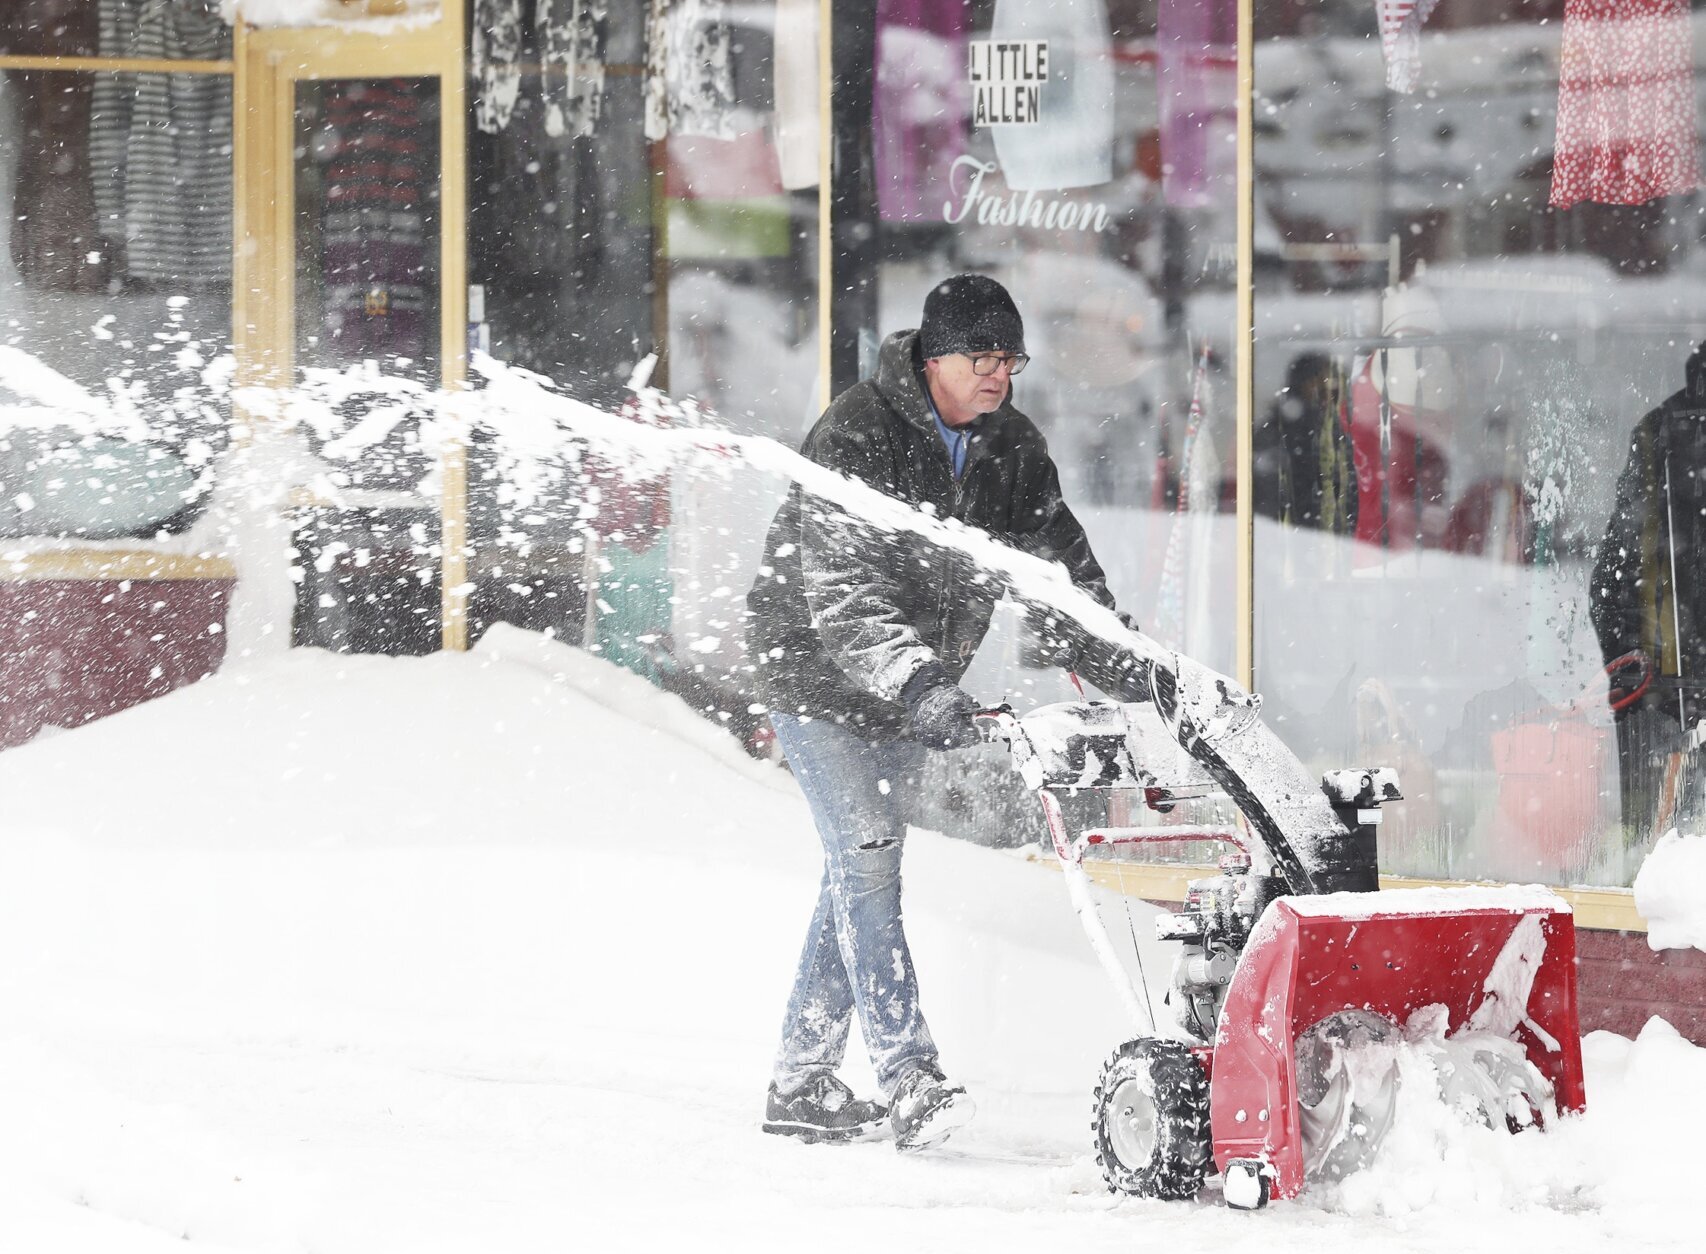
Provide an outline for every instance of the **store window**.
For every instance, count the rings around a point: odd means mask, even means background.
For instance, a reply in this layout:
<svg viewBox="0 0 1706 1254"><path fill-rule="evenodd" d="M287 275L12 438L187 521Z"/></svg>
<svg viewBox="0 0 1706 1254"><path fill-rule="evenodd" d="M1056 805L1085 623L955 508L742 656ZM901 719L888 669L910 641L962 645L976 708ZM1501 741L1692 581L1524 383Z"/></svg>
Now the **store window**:
<svg viewBox="0 0 1706 1254"><path fill-rule="evenodd" d="M1154 636L1221 670L1233 670L1236 641L1234 337L1236 65L1235 4L1194 0L950 0L884 3L874 5L874 27L838 26L837 64L847 77L862 58L875 68L868 97L837 99L841 141L865 126L869 134L869 194L844 196L837 228L847 286L874 277L864 307L849 299L842 310L859 321L858 374L872 373L883 335L917 325L924 295L947 274L977 270L1007 285L1023 317L1030 365L1013 387L1013 403L1039 426L1116 596ZM974 683L1029 703L1069 695L1058 673L1026 670L1033 643L1005 616L997 616L999 638L984 646Z"/></svg>
<svg viewBox="0 0 1706 1254"><path fill-rule="evenodd" d="M1258 7L1255 58L1257 269L1255 491L1256 679L1288 740L1313 761L1389 763L1400 768L1407 800L1390 811L1381 841L1385 870L1431 876L1626 885L1667 814L1666 766L1674 766L1680 710L1697 713L1693 551L1702 463L1686 380L1705 379L1696 347L1706 334L1700 191L1700 7L1680 0L1538 0L1409 6L1326 1ZM1648 686L1639 661L1605 670L1636 649L1652 660Z"/></svg>
<svg viewBox="0 0 1706 1254"><path fill-rule="evenodd" d="M697 405L714 425L795 441L814 411L818 383L816 274L818 127L816 1L755 5L659 0L646 4L478 0L470 5L470 274L475 344L498 362L531 370L567 394L616 410L632 404L635 368L655 353L649 382ZM744 652L736 606L782 486L688 476L629 484L592 461L570 468L550 500L509 495L495 462L477 457L472 506L475 551L502 552L508 598L488 601L492 618L551 628L703 703L748 717L736 689ZM549 587L551 612L543 617L539 580Z"/></svg>
<svg viewBox="0 0 1706 1254"><path fill-rule="evenodd" d="M211 467L226 439L231 293L231 77L229 73L82 73L7 68L0 77L0 347L0 403L9 413L0 441L0 536L91 540L150 539L182 532L203 512L211 490ZM208 62L230 57L230 31L206 5L67 4L25 1L0 16L0 55L40 57L103 54Z"/></svg>

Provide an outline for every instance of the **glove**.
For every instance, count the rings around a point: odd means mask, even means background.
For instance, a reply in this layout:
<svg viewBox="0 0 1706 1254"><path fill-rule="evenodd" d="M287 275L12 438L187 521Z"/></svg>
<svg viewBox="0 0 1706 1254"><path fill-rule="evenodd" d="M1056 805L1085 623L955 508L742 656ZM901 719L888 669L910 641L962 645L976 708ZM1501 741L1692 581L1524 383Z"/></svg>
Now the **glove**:
<svg viewBox="0 0 1706 1254"><path fill-rule="evenodd" d="M1122 624L1130 631L1137 634L1141 634L1141 628L1135 616L1125 611L1116 611L1116 616Z"/></svg>
<svg viewBox="0 0 1706 1254"><path fill-rule="evenodd" d="M981 739L973 723L972 715L979 707L977 702L949 678L946 669L938 662L931 662L920 668L908 681L900 694L902 702L908 710L915 738L929 749L956 749L978 744Z"/></svg>

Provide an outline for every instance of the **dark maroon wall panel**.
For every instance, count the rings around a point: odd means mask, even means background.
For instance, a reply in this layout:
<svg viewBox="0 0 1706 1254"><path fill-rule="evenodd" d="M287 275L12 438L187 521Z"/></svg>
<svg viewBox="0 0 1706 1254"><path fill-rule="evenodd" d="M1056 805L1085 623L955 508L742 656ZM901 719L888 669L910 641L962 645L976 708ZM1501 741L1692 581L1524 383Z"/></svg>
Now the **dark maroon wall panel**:
<svg viewBox="0 0 1706 1254"><path fill-rule="evenodd" d="M218 667L224 655L225 620L233 579L75 580L0 580L0 749L22 744L46 726L73 727L161 695L203 677Z"/></svg>

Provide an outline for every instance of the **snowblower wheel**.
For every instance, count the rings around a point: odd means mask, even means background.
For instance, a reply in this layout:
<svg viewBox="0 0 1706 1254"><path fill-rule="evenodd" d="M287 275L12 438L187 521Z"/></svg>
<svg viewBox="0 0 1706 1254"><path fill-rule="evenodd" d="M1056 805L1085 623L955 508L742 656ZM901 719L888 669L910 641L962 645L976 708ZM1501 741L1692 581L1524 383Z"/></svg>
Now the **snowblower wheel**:
<svg viewBox="0 0 1706 1254"><path fill-rule="evenodd" d="M1202 1067L1184 1044L1145 1036L1123 1043L1104 1065L1094 1096L1093 1123L1098 1162L1111 1191L1135 1196L1171 1200L1195 1198L1208 1171L1212 1156L1207 1082Z"/></svg>

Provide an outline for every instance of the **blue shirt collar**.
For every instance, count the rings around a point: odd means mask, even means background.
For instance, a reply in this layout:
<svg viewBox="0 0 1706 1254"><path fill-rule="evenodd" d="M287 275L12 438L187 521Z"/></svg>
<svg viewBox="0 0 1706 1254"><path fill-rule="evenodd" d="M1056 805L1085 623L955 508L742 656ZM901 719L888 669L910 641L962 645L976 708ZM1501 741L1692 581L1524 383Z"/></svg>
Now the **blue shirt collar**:
<svg viewBox="0 0 1706 1254"><path fill-rule="evenodd" d="M952 461L954 475L957 480L963 473L969 440L976 430L978 419L960 428L949 427L942 419L926 386L925 395L937 431Z"/></svg>

